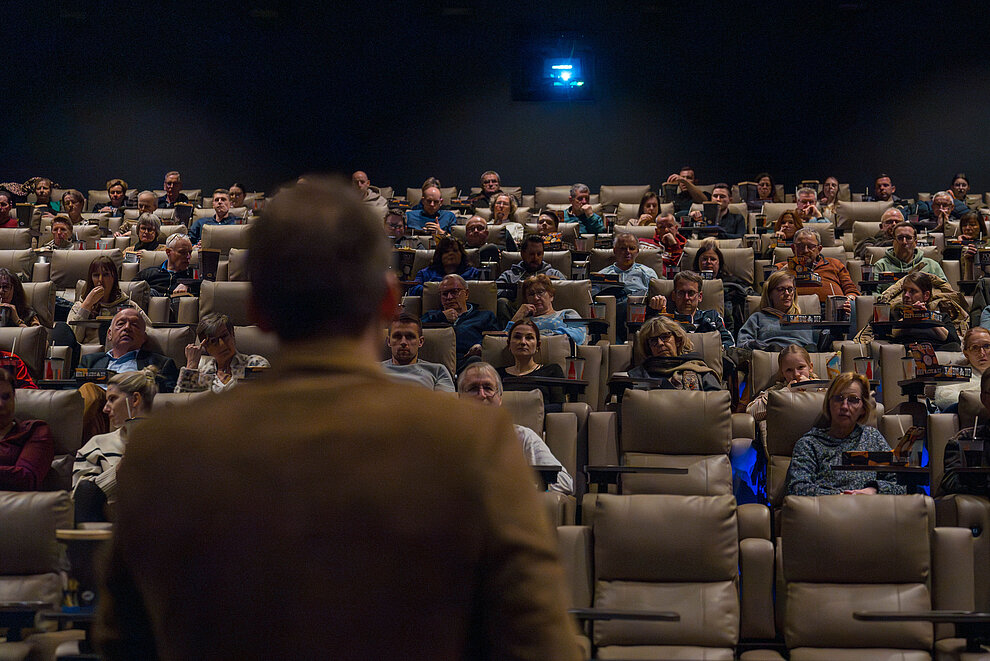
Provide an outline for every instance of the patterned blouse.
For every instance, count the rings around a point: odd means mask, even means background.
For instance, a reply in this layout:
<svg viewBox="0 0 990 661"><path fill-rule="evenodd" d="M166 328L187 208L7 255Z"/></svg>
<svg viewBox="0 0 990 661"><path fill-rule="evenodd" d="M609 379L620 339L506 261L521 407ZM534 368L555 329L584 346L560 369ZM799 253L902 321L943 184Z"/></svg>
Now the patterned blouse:
<svg viewBox="0 0 990 661"><path fill-rule="evenodd" d="M226 383L221 380L217 373L217 362L212 356L204 355L200 358L199 369L190 369L184 366L180 370L178 381L173 392L177 393L200 392L208 389L215 393L224 392L232 388L241 380L245 378L246 368L265 368L270 367L269 361L262 356L238 353L231 359L230 368L231 376Z"/></svg>

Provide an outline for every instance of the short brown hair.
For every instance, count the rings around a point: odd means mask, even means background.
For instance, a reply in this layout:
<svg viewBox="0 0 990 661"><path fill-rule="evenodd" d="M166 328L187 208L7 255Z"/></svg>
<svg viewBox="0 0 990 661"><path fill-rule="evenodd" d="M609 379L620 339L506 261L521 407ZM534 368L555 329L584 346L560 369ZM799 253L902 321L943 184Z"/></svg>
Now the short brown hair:
<svg viewBox="0 0 990 661"><path fill-rule="evenodd" d="M525 279L522 284L521 291L523 296L525 297L529 289L541 283L551 295L555 294L555 288L550 277L545 274L536 274Z"/></svg>
<svg viewBox="0 0 990 661"><path fill-rule="evenodd" d="M417 333L421 338L423 335L422 322L418 317L407 312L403 311L392 319L389 324L389 332L391 332L392 327L396 324L408 324L415 325L417 329Z"/></svg>

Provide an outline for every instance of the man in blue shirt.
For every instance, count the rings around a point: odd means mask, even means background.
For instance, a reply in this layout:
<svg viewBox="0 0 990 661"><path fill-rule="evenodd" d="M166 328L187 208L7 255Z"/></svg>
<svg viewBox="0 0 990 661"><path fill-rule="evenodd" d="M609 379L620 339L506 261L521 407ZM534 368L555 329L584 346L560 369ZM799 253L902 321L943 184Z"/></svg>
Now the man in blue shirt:
<svg viewBox="0 0 990 661"><path fill-rule="evenodd" d="M456 367L458 374L468 363L480 360L483 332L501 330L497 327L495 316L492 312L480 309L468 302L468 283L458 274L449 274L440 282L439 292L442 309L429 311L422 316L422 323L450 323L454 328L456 344Z"/></svg>
<svg viewBox="0 0 990 661"><path fill-rule="evenodd" d="M588 186L577 182L571 187L569 200L571 207L565 211L565 222L578 222L580 225L579 229L581 234L597 234L605 232L604 224L600 215L593 212L593 208L590 204L590 190Z"/></svg>
<svg viewBox="0 0 990 661"><path fill-rule="evenodd" d="M215 213L214 218L202 217L193 222L188 234L192 242L197 245L201 242L202 236L202 230L205 225L235 225L238 219L229 215L230 205L230 197L228 189L216 189L213 194L213 206Z"/></svg>
<svg viewBox="0 0 990 661"><path fill-rule="evenodd" d="M435 233L447 233L456 221L455 215L450 210L441 210L442 196L440 189L432 186L423 190L422 209L410 209L406 214L406 223L408 228L412 229L429 231Z"/></svg>

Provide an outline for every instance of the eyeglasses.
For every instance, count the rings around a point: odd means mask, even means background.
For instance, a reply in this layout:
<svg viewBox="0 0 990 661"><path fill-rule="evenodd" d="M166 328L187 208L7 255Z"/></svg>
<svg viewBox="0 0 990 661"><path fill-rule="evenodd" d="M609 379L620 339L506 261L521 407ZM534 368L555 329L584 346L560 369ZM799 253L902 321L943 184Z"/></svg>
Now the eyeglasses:
<svg viewBox="0 0 990 661"><path fill-rule="evenodd" d="M490 179L486 180L483 180L482 184L498 184L500 180L496 179Z"/></svg>
<svg viewBox="0 0 990 661"><path fill-rule="evenodd" d="M668 331L663 331L652 337L650 337L648 341L650 345L656 345L668 342L674 334Z"/></svg>
<svg viewBox="0 0 990 661"><path fill-rule="evenodd" d="M694 298L698 296L700 292L696 290L687 290L679 289L674 291L674 295L679 297L686 298Z"/></svg>
<svg viewBox="0 0 990 661"><path fill-rule="evenodd" d="M422 201L424 205L429 204L433 205L437 205L441 204L442 200L442 199L438 200L434 200L426 198L425 199L424 197Z"/></svg>
<svg viewBox="0 0 990 661"><path fill-rule="evenodd" d="M830 399L831 402L836 405L840 405L844 402L853 407L859 406L863 403L863 399L859 396L855 395L843 395L833 395Z"/></svg>
<svg viewBox="0 0 990 661"><path fill-rule="evenodd" d="M784 294L793 294L795 291L795 287L791 286L777 286L773 291Z"/></svg>
<svg viewBox="0 0 990 661"><path fill-rule="evenodd" d="M971 345L965 349L968 351L974 351L978 353L983 353L990 352L990 344L979 344L977 345ZM2 285L0 285L0 290L4 289Z"/></svg>
<svg viewBox="0 0 990 661"><path fill-rule="evenodd" d="M893 238L894 242L895 241L907 243L914 242L917 238L913 235L905 235L901 234L903 235L898 235Z"/></svg>
<svg viewBox="0 0 990 661"><path fill-rule="evenodd" d="M440 293L441 298L446 297L450 297L457 296L460 292L467 291L463 288L454 288L446 290L441 290Z"/></svg>
<svg viewBox="0 0 990 661"><path fill-rule="evenodd" d="M474 395L479 393L484 396L497 394L498 391L496 386L488 383L482 383L478 384L473 384L467 387L464 391L468 394Z"/></svg>
<svg viewBox="0 0 990 661"><path fill-rule="evenodd" d="M229 332L227 332L222 335L205 338L202 342L202 344L207 347L219 345L222 342L228 340L231 336Z"/></svg>
<svg viewBox="0 0 990 661"><path fill-rule="evenodd" d="M548 294L548 290L534 290L530 289L528 293L532 296L537 297L542 296Z"/></svg>

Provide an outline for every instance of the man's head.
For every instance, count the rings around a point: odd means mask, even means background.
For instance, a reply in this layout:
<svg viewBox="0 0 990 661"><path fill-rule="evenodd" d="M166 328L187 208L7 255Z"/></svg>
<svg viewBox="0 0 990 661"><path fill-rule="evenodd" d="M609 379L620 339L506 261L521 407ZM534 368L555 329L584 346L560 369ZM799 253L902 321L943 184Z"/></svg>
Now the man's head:
<svg viewBox="0 0 990 661"><path fill-rule="evenodd" d="M166 241L166 255L168 263L168 269L174 271L185 271L189 266L192 253L192 244L190 239L186 235L178 233L172 233Z"/></svg>
<svg viewBox="0 0 990 661"><path fill-rule="evenodd" d="M467 222L465 226L465 241L467 246L473 248L478 248L488 243L488 235L489 235L487 223L484 219L479 216L472 216Z"/></svg>
<svg viewBox="0 0 990 661"><path fill-rule="evenodd" d="M689 270L679 271L674 278L673 287L673 298L676 311L680 314L694 315L702 300L703 296L702 292L703 280L699 274Z"/></svg>
<svg viewBox="0 0 990 661"><path fill-rule="evenodd" d="M165 195L170 202L174 202L177 198L182 189L181 174L176 171L170 171L165 176L163 186L164 187Z"/></svg>
<svg viewBox="0 0 990 661"><path fill-rule="evenodd" d="M685 165L680 168L678 174L692 184L697 184L696 171L692 166ZM679 190L684 191L688 188L683 182L679 182Z"/></svg>
<svg viewBox="0 0 990 661"><path fill-rule="evenodd" d="M213 194L213 206L217 220L220 220L226 217L230 209L230 195L228 189L216 189Z"/></svg>
<svg viewBox="0 0 990 661"><path fill-rule="evenodd" d="M442 204L442 194L439 188L432 186L423 190L422 204L424 215L432 217L437 215Z"/></svg>
<svg viewBox="0 0 990 661"><path fill-rule="evenodd" d="M798 190L795 197L798 214L805 220L812 215L809 209L817 204L817 194L813 189L805 187Z"/></svg>
<svg viewBox="0 0 990 661"><path fill-rule="evenodd" d="M527 271L531 272L536 272L543 265L544 247L543 239L538 235L533 234L525 237L521 250L521 259Z"/></svg>
<svg viewBox="0 0 990 661"><path fill-rule="evenodd" d="M903 222L896 224L893 230L893 250L896 257L904 262L911 261L914 257L917 245L916 236L916 231L913 225L907 222Z"/></svg>
<svg viewBox="0 0 990 661"><path fill-rule="evenodd" d="M362 171L355 171L350 178L352 183L361 193L363 197L370 185L370 181L366 173Z"/></svg>
<svg viewBox="0 0 990 661"><path fill-rule="evenodd" d="M729 185L724 183L716 183L712 192L712 201L719 204L719 214L721 215L727 212L731 196L731 189Z"/></svg>
<svg viewBox="0 0 990 661"><path fill-rule="evenodd" d="M466 312L468 308L468 286L464 278L456 274L449 274L442 279L438 289L441 303L442 310L451 309L457 310L460 313Z"/></svg>
<svg viewBox="0 0 990 661"><path fill-rule="evenodd" d="M880 222L880 229L883 234L889 238L893 238L893 232L895 225L905 221L904 217L899 209L893 207L888 209L881 215Z"/></svg>
<svg viewBox="0 0 990 661"><path fill-rule="evenodd" d="M384 220L384 225L386 236L393 239L397 239L403 236L406 228L405 215L397 209L389 209Z"/></svg>
<svg viewBox="0 0 990 661"><path fill-rule="evenodd" d="M545 210L539 214L537 223L538 233L542 236L557 232L559 228L559 218L553 211Z"/></svg>
<svg viewBox="0 0 990 661"><path fill-rule="evenodd" d="M458 394L460 398L474 399L486 405L497 407L501 406L502 400L502 384L498 373L491 364L484 362L475 362L467 366L462 372L458 379Z"/></svg>
<svg viewBox="0 0 990 661"><path fill-rule="evenodd" d="M802 257L806 256L812 260L816 259L821 250L821 240L819 232L812 228L804 227L796 232L793 237L792 250L796 257Z"/></svg>
<svg viewBox="0 0 990 661"><path fill-rule="evenodd" d="M11 200L10 194L5 191L0 191L0 223L7 222L7 219L11 217L11 212L14 206Z"/></svg>
<svg viewBox="0 0 990 661"><path fill-rule="evenodd" d="M896 186L893 185L889 175L885 173L881 173L875 180L874 184L875 198L880 201L890 201L896 190Z"/></svg>
<svg viewBox="0 0 990 661"><path fill-rule="evenodd" d="M140 214L149 213L153 213L157 208L157 198L152 191L145 190L138 195L137 202L138 210Z"/></svg>
<svg viewBox="0 0 990 661"><path fill-rule="evenodd" d="M66 245L71 242L73 235L73 225L72 221L68 216L60 214L53 219L51 227L52 236L56 246L61 247Z"/></svg>
<svg viewBox="0 0 990 661"><path fill-rule="evenodd" d="M486 196L490 196L500 190L500 177L498 173L493 171L487 171L481 175L481 185L482 191Z"/></svg>
<svg viewBox="0 0 990 661"><path fill-rule="evenodd" d="M615 235L613 243L613 253L617 267L624 271L631 267L639 253L639 247L638 240L635 235L627 232L622 232Z"/></svg>
<svg viewBox="0 0 990 661"><path fill-rule="evenodd" d="M419 349L423 346L424 340L421 321L413 315L404 312L391 321L389 328L389 343L393 363L399 365L406 365L416 363Z"/></svg>
<svg viewBox="0 0 990 661"><path fill-rule="evenodd" d="M590 203L590 190L587 185L580 183L576 183L571 187L569 199L572 209L575 213L580 210L582 206Z"/></svg>
<svg viewBox="0 0 990 661"><path fill-rule="evenodd" d="M111 351L115 358L119 358L128 352L142 348L146 340L146 326L143 318L136 308L127 307L118 312L113 318L110 325L109 336Z"/></svg>
<svg viewBox="0 0 990 661"><path fill-rule="evenodd" d="M680 225L676 217L672 214L668 213L660 216L656 220L657 234L664 235L662 234L670 233L676 235L680 229Z"/></svg>
<svg viewBox="0 0 990 661"><path fill-rule="evenodd" d="M304 180L285 187L267 203L261 219L252 225L249 237L248 267L251 274L253 311L260 325L277 333L282 340L299 340L333 335L360 338L394 315L397 302L395 284L388 272L392 253L381 229L380 217L360 199L353 187L343 181L307 175ZM291 234L293 241L284 240Z"/></svg>
<svg viewBox="0 0 990 661"><path fill-rule="evenodd" d="M932 200L932 209L935 217L951 214L954 208L953 194L949 191L940 191L933 195Z"/></svg>

